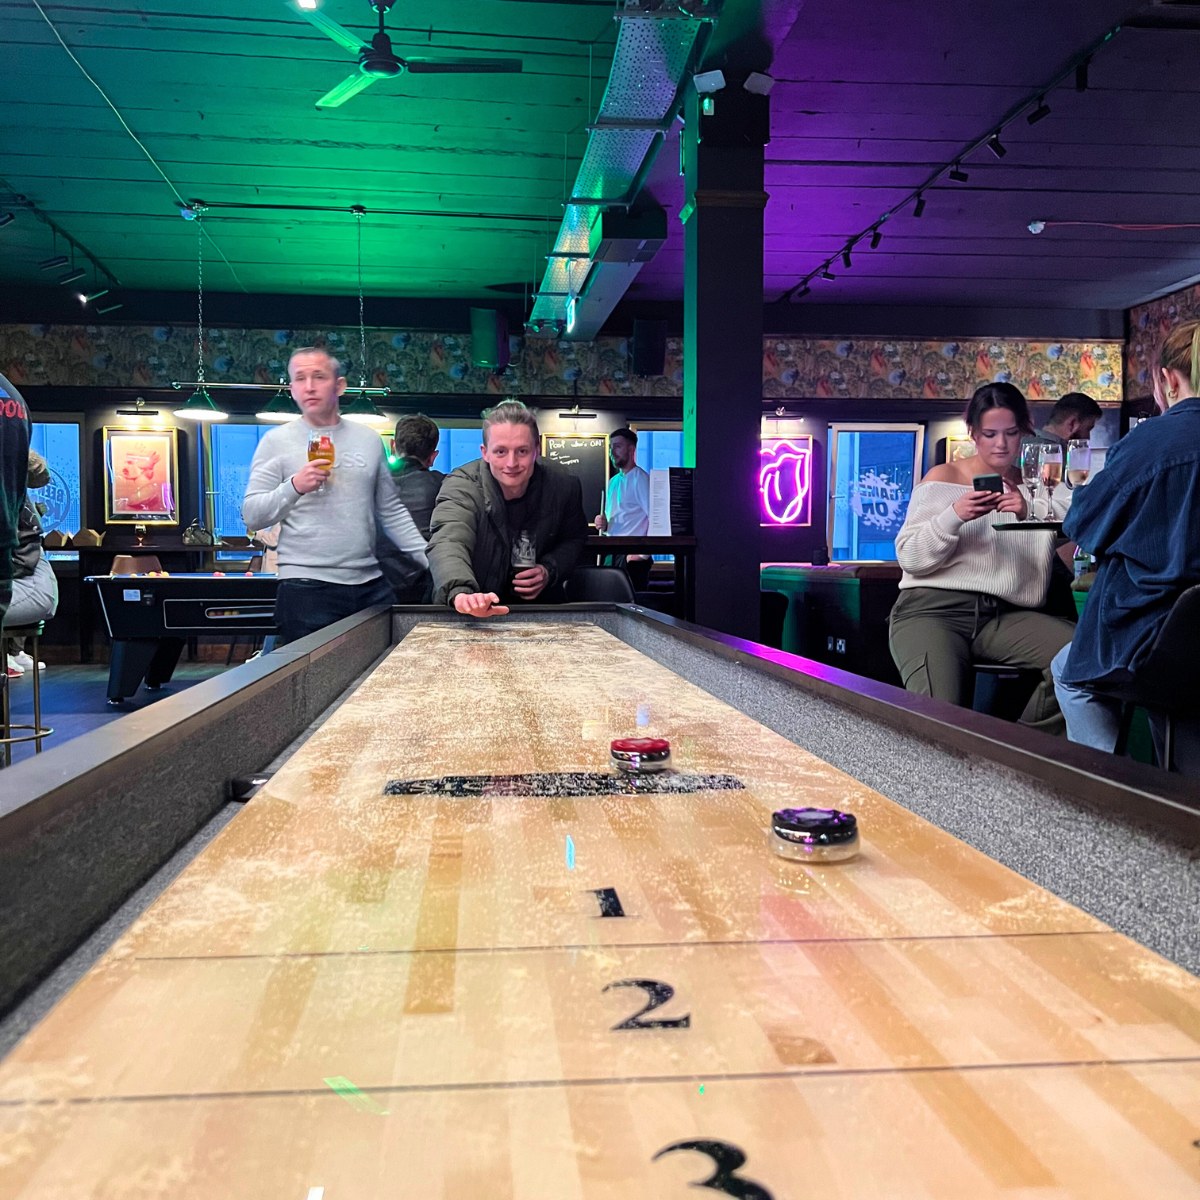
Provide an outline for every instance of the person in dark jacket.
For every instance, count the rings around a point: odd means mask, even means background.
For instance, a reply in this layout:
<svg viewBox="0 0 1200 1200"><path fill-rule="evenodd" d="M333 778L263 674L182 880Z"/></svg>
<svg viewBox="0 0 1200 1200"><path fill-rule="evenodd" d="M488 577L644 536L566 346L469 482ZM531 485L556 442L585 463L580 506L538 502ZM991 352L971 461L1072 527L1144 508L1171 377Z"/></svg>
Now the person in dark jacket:
<svg viewBox="0 0 1200 1200"><path fill-rule="evenodd" d="M51 565L43 553L40 514L34 499L27 493L18 518L18 544L13 553L12 568L12 594L5 622L6 627L24 627L52 618L57 610L59 596L57 581ZM8 673L10 678L33 669L42 670L46 664L34 661L17 639L6 639ZM27 488L44 488L50 481L50 473L44 458L30 450Z"/></svg>
<svg viewBox="0 0 1200 1200"><path fill-rule="evenodd" d="M1155 395L1166 410L1163 416L1139 425L1108 452L1104 469L1076 491L1063 528L1064 534L1101 560L1073 641L1055 656L1051 669L1070 740L1112 752L1117 738L1119 703L1102 695L1105 683L1126 683L1146 659L1171 608L1183 590L1200 583L1200 343L1200 320L1178 326L1166 337L1155 379ZM1200 719L1176 720L1175 762L1183 774L1200 776ZM1162 718L1150 717L1157 744L1162 745Z"/></svg>
<svg viewBox="0 0 1200 1200"><path fill-rule="evenodd" d="M399 498L405 506L422 536L428 541L433 510L445 474L431 469L437 456L440 432L437 425L424 414L403 416L396 425L393 444L395 453L401 460L400 470L392 476ZM376 555L385 577L392 586L398 604L429 604L432 597L432 577L428 569L400 551L380 529L377 538Z"/></svg>
<svg viewBox="0 0 1200 1200"><path fill-rule="evenodd" d="M22 396L4 375L0 373L0 623L2 623L10 602L13 576L13 554L19 542L18 526L19 515L26 492L31 426L28 411Z"/></svg>
<svg viewBox="0 0 1200 1200"><path fill-rule="evenodd" d="M510 399L483 413L482 457L456 469L444 480L432 517L429 559L434 585L434 603L448 603L459 612L481 618L505 614L513 602L553 602L562 599L562 586L577 563L586 543L587 530L580 481L557 465L538 461L539 434L534 414L522 403Z"/></svg>

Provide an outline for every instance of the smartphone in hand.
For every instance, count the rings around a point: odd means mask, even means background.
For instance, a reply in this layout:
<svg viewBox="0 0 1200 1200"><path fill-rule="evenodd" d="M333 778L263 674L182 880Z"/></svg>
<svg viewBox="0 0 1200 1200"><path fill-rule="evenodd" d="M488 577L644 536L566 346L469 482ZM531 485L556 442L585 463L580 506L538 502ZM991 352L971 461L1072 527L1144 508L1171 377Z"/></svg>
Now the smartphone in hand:
<svg viewBox="0 0 1200 1200"><path fill-rule="evenodd" d="M1003 493L1004 489L1003 480L999 474L987 474L973 477L973 489L978 492L986 492Z"/></svg>

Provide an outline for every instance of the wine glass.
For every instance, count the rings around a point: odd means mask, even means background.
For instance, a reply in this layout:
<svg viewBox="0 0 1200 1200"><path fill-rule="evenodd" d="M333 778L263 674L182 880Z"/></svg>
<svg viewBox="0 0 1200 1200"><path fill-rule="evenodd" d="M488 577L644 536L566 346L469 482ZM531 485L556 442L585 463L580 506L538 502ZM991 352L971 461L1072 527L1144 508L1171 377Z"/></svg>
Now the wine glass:
<svg viewBox="0 0 1200 1200"><path fill-rule="evenodd" d="M1066 479L1069 488L1073 488L1081 485L1086 482L1090 474L1091 450L1089 441L1085 439L1072 439L1067 443L1066 464Z"/></svg>
<svg viewBox="0 0 1200 1200"><path fill-rule="evenodd" d="M1038 452L1041 481L1046 491L1048 516L1053 519L1052 499L1054 488L1062 481L1063 471L1063 449L1058 443L1043 442L1039 446Z"/></svg>
<svg viewBox="0 0 1200 1200"><path fill-rule="evenodd" d="M1028 487L1030 500L1026 519L1034 520L1034 504L1036 489L1040 476L1039 443L1035 441L1027 441L1022 444L1020 455L1020 465L1023 483Z"/></svg>

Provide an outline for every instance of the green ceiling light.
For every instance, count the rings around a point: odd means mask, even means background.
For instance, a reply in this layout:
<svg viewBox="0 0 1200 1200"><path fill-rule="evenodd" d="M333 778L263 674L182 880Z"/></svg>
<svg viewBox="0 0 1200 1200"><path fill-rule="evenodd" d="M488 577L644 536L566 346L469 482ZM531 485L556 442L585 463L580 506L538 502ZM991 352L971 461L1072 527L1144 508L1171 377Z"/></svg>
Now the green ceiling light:
<svg viewBox="0 0 1200 1200"><path fill-rule="evenodd" d="M381 413L367 395L360 392L348 403L341 406L340 411L341 417L377 428L388 427L390 423L388 418Z"/></svg>
<svg viewBox="0 0 1200 1200"><path fill-rule="evenodd" d="M178 419L183 419L197 421L217 421L226 420L229 414L219 408L201 381L200 386L185 403L181 408L175 410L173 415Z"/></svg>
<svg viewBox="0 0 1200 1200"><path fill-rule="evenodd" d="M198 313L197 330L197 389L181 408L175 410L174 415L177 419L211 422L228 419L228 413L219 408L206 389L203 356L204 329L203 320L203 252L202 207L196 204L194 216L197 233L198 270L197 275Z"/></svg>
<svg viewBox="0 0 1200 1200"><path fill-rule="evenodd" d="M281 386L275 395L266 406L257 412L256 416L259 421L279 423L283 423L300 417L300 411L291 396Z"/></svg>

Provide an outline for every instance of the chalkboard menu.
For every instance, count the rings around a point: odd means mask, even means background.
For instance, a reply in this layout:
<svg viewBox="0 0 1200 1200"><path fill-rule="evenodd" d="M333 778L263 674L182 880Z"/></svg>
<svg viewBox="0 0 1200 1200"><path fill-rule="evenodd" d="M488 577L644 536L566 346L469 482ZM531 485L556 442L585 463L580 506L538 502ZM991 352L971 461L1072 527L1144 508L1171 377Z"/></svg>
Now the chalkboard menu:
<svg viewBox="0 0 1200 1200"><path fill-rule="evenodd" d="M581 481L584 511L590 521L601 509L601 498L607 486L609 472L608 443L607 435L582 436L542 436L542 453L545 458L559 464Z"/></svg>

